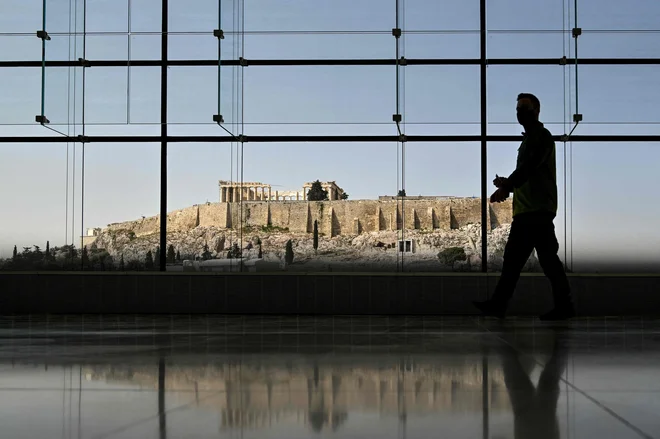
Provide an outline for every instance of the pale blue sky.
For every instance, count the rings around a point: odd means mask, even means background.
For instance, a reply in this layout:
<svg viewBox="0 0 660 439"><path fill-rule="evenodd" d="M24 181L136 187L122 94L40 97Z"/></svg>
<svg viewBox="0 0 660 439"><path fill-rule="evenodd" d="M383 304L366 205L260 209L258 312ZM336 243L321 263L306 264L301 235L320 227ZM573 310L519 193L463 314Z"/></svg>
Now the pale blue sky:
<svg viewBox="0 0 660 439"><path fill-rule="evenodd" d="M244 133L248 135L309 134L394 134L396 69L392 66L249 67L244 70ZM573 249L576 267L591 254L628 258L638 255L660 261L660 231L655 224L660 210L655 196L660 180L655 171L660 158L660 144L577 143L573 145ZM346 34L249 34L238 54L250 59L303 58L393 58L394 52L395 0L245 0L245 31L370 31ZM282 189L296 189L309 179L335 180L356 200L397 192L397 144L257 144L244 145L244 180L259 180ZM0 178L3 212L0 234L0 256L8 256L13 245L61 245L65 236L66 144L0 144ZM158 214L159 144L93 144L86 146L85 228ZM579 110L585 121L575 134L657 134L660 126L660 66L579 66ZM402 110L407 134L479 134L479 66L409 66L401 69ZM86 70L86 135L159 134L160 68L152 67L123 67L97 67ZM488 0L488 58L574 56L574 39L562 36L561 30L573 27L573 1ZM518 92L533 92L542 100L542 119L555 135L569 131L576 100L575 69L561 66L495 66L488 67L489 134L518 134L522 130L515 122L515 98ZM660 20L660 5L654 0L578 0L578 25L585 31L579 42L579 57L660 57L660 32L652 32ZM478 58L479 1L402 0L401 27L407 31L437 31L404 35L401 54L409 58ZM405 188L409 194L479 196L479 143L445 144L411 143L407 144ZM231 178L230 144L174 144L170 146L168 210L218 199L217 180ZM169 76L170 134L223 135L222 129L210 122L217 111L217 67L170 67ZM1 120L0 135L52 135L50 131L33 123L40 110L40 68L4 69L0 69ZM171 59L214 59L217 55L217 40L210 34L218 25L218 1L200 0L193 3L171 0L170 31L196 35L170 35ZM87 0L87 59L124 59L128 58L128 0ZM41 25L41 0L4 0L0 17L1 31L25 34L0 37L0 60L41 60L41 43L33 34ZM69 69L53 68L46 73L46 115L57 130L79 134L68 122L81 120L82 74L69 78ZM131 0L131 32L130 58L159 59L161 36L142 33L160 31L160 0ZM221 109L230 131L240 134L239 126L236 68L222 68ZM518 143L493 143L489 145L489 177L512 172ZM48 32L69 32L69 0L47 0ZM47 59L68 59L82 57L80 36L74 53L73 39L60 34L47 43ZM563 144L557 145L560 210L556 225L563 252L564 228ZM77 145L74 234L80 235L80 149ZM223 0L222 29L234 30L234 0ZM235 37L223 40L223 58L235 58ZM82 31L82 0L73 0L72 16L78 4L78 31ZM72 228L69 208L69 241ZM98 35L94 32L124 33Z"/></svg>

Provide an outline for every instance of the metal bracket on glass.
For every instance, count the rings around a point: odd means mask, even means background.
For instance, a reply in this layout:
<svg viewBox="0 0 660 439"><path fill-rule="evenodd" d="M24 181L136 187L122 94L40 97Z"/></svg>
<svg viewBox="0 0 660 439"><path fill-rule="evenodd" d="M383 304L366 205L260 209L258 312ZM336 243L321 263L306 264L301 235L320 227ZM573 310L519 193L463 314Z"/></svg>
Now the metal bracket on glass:
<svg viewBox="0 0 660 439"><path fill-rule="evenodd" d="M83 58L78 58L78 62L80 63L81 67L85 68L87 67L91 67L90 61Z"/></svg>
<svg viewBox="0 0 660 439"><path fill-rule="evenodd" d="M225 38L223 30L219 29L215 29L213 32L214 37L215 37L219 39L223 39Z"/></svg>
<svg viewBox="0 0 660 439"><path fill-rule="evenodd" d="M87 136L79 135L76 137L77 141L78 141L84 144L85 143L89 143L89 137Z"/></svg>
<svg viewBox="0 0 660 439"><path fill-rule="evenodd" d="M568 142L569 140L569 136L567 134L563 134L565 135L560 136L560 141L564 143Z"/></svg>
<svg viewBox="0 0 660 439"><path fill-rule="evenodd" d="M38 30L36 33L37 37L41 39L42 40L51 40L51 38L45 30Z"/></svg>
<svg viewBox="0 0 660 439"><path fill-rule="evenodd" d="M215 114L217 115L213 115L213 121L219 124L223 123L225 122L223 116L220 114Z"/></svg>
<svg viewBox="0 0 660 439"><path fill-rule="evenodd" d="M243 143L247 142L248 140L246 135L240 134L240 135L236 137L238 142Z"/></svg>
<svg viewBox="0 0 660 439"><path fill-rule="evenodd" d="M572 37L575 38L576 38L582 34L582 29L580 28L573 28L572 31Z"/></svg>
<svg viewBox="0 0 660 439"><path fill-rule="evenodd" d="M398 136L398 142L404 143L407 142L407 136L404 134L402 134Z"/></svg>
<svg viewBox="0 0 660 439"><path fill-rule="evenodd" d="M568 64L567 59L567 58L568 57L564 56L560 59L560 63L559 64L563 66Z"/></svg>
<svg viewBox="0 0 660 439"><path fill-rule="evenodd" d="M583 115L581 114L574 114L573 117L573 121L576 123L578 123L582 121L583 119Z"/></svg>
<svg viewBox="0 0 660 439"><path fill-rule="evenodd" d="M50 122L46 117L45 115L37 115L35 118L36 122L42 124L49 124Z"/></svg>
<svg viewBox="0 0 660 439"><path fill-rule="evenodd" d="M239 64L242 66L248 66L248 62L245 58L241 57L239 57Z"/></svg>
<svg viewBox="0 0 660 439"><path fill-rule="evenodd" d="M402 30L399 28L393 28L392 30L392 34L396 39L400 38L402 34Z"/></svg>
<svg viewBox="0 0 660 439"><path fill-rule="evenodd" d="M407 60L406 58L402 56L398 61L397 59L397 64L402 66L406 66L407 64Z"/></svg>
<svg viewBox="0 0 660 439"><path fill-rule="evenodd" d="M393 121L396 123L400 123L402 121L402 117L401 114L394 114L393 117Z"/></svg>

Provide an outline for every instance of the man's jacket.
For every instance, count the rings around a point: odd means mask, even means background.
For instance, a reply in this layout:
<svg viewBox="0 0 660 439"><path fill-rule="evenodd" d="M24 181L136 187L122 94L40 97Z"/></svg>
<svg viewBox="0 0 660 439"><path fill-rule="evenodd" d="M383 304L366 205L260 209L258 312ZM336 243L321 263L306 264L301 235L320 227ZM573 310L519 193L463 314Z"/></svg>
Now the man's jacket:
<svg viewBox="0 0 660 439"><path fill-rule="evenodd" d="M518 150L517 165L516 170L508 177L508 181L513 190L513 217L524 213L537 212L547 212L556 215L558 203L556 175L556 148L551 134L539 121L536 126L523 134L523 140Z"/></svg>

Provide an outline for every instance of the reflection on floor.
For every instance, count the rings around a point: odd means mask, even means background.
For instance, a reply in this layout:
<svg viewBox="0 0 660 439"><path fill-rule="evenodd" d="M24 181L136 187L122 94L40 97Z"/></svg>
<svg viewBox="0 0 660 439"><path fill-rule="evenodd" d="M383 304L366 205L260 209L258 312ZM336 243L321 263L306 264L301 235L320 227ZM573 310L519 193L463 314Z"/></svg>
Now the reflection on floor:
<svg viewBox="0 0 660 439"><path fill-rule="evenodd" d="M514 319L503 323L477 318L424 318L346 317L324 318L231 317L66 316L61 317L9 318L0 319L0 412L1 438L303 438L325 436L353 438L602 438L660 438L660 368L660 320L585 319L563 324L542 324L530 319Z"/></svg>

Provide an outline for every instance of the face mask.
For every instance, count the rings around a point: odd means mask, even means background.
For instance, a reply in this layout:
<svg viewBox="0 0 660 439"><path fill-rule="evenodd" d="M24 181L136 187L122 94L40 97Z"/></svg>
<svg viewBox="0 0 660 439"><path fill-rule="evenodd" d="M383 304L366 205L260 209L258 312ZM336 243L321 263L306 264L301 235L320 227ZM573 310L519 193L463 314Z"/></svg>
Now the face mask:
<svg viewBox="0 0 660 439"><path fill-rule="evenodd" d="M521 109L517 111L517 118L520 124L524 126L533 123L535 120L535 115L533 111L525 109Z"/></svg>

